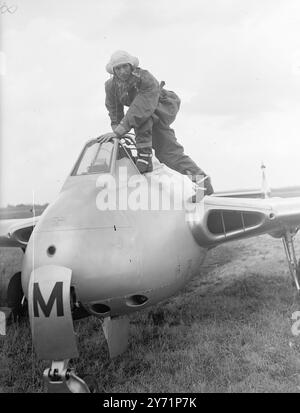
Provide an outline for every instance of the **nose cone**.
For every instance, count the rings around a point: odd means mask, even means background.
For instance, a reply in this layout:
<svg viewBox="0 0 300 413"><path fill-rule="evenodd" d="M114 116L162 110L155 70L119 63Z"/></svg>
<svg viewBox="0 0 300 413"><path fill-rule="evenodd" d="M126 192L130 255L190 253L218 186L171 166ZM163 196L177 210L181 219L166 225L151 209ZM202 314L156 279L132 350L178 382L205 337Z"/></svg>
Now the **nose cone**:
<svg viewBox="0 0 300 413"><path fill-rule="evenodd" d="M86 229L107 228L115 225L119 227L129 226L127 220L122 211L105 210L97 208L97 202L104 187L97 187L97 183L98 175L85 175L70 177L67 182L66 189L61 192L55 202L49 206L39 221L34 232L58 231L79 230Z"/></svg>
<svg viewBox="0 0 300 413"><path fill-rule="evenodd" d="M79 296L79 301L95 301L114 296L118 293L126 294L137 280L137 263L135 237L126 217L122 211L101 211L97 209L96 200L98 190L94 181L87 179L82 185L76 185L61 193L55 203L44 212L29 241L23 262L22 275L23 291L27 294L29 279L32 271L36 268L47 265L60 265L72 269L72 284Z"/></svg>

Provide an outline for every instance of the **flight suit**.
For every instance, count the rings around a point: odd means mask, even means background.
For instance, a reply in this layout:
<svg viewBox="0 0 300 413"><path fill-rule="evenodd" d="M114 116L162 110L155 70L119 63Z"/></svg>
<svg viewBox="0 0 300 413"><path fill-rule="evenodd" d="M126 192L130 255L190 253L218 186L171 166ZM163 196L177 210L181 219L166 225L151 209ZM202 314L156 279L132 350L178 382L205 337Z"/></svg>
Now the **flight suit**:
<svg viewBox="0 0 300 413"><path fill-rule="evenodd" d="M163 88L150 72L137 67L132 73L128 81L124 82L120 81L115 75L105 83L106 98L105 102L111 121L111 125L114 132L121 136L127 133L133 128L136 136L136 143L139 159L145 159L145 164L148 158L152 156L152 147L155 151L155 154L159 161L171 168L183 174L200 175L206 175L189 156L185 155L183 146L177 140L173 130L169 126L175 119L180 106L180 100L176 94ZM129 106L125 116L124 114L124 106Z"/></svg>

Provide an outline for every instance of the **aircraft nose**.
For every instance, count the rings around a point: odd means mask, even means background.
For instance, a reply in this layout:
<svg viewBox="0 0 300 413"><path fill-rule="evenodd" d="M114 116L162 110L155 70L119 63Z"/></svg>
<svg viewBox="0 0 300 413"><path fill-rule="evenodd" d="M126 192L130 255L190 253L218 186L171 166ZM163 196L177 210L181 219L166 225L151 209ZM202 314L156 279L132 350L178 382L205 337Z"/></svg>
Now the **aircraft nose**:
<svg viewBox="0 0 300 413"><path fill-rule="evenodd" d="M69 268L72 272L72 285L75 289L76 294L81 302L99 302L110 297L129 294L136 288L140 281L138 270L138 259L135 245L135 238L131 228L108 228L41 231L36 233L29 241L23 261L22 278L23 291L27 292L30 276L33 270L42 266L53 265Z"/></svg>

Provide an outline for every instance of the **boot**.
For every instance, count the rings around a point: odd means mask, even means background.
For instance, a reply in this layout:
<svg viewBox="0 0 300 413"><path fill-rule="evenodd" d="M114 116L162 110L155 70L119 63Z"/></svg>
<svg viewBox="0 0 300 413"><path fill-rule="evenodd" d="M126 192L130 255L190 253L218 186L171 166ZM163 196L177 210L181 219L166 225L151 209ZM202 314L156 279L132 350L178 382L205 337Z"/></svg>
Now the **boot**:
<svg viewBox="0 0 300 413"><path fill-rule="evenodd" d="M202 198L206 195L210 195L214 193L214 191L211 182L210 177L207 175L202 171L202 174L197 175L193 175L189 172L188 175L192 181L196 184L198 188L196 188L196 194L192 196L192 201L193 203L198 202L200 202Z"/></svg>
<svg viewBox="0 0 300 413"><path fill-rule="evenodd" d="M204 188L204 195L210 195L214 193L213 187L212 186L210 177L203 172L202 174L194 176L192 176L192 181L197 185L200 187Z"/></svg>
<svg viewBox="0 0 300 413"><path fill-rule="evenodd" d="M138 149L138 158L136 162L136 165L140 173L142 174L153 171L152 158L152 150L153 149L149 148Z"/></svg>
<svg viewBox="0 0 300 413"><path fill-rule="evenodd" d="M212 195L214 192L211 182L211 180L209 176L206 176L206 178L204 182L204 188L206 189L205 194L206 195Z"/></svg>

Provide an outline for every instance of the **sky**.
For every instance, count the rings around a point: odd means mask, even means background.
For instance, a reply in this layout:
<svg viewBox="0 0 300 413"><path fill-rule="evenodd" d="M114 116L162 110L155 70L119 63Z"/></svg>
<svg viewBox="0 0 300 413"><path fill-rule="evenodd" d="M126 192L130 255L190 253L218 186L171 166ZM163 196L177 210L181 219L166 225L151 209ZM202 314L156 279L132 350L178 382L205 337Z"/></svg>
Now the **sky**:
<svg viewBox="0 0 300 413"><path fill-rule="evenodd" d="M0 0L0 135L0 205L36 202L42 204L55 199L86 141L110 130L110 122L105 105L104 82L110 77L104 68L114 50L125 50L138 57L142 68L150 71L159 81L165 80L167 89L175 91L181 97L181 108L172 127L186 151L212 179L215 190L229 190L237 188L259 188L261 183L261 162L265 162L268 181L271 187L300 185L300 0L85 0Z"/></svg>

